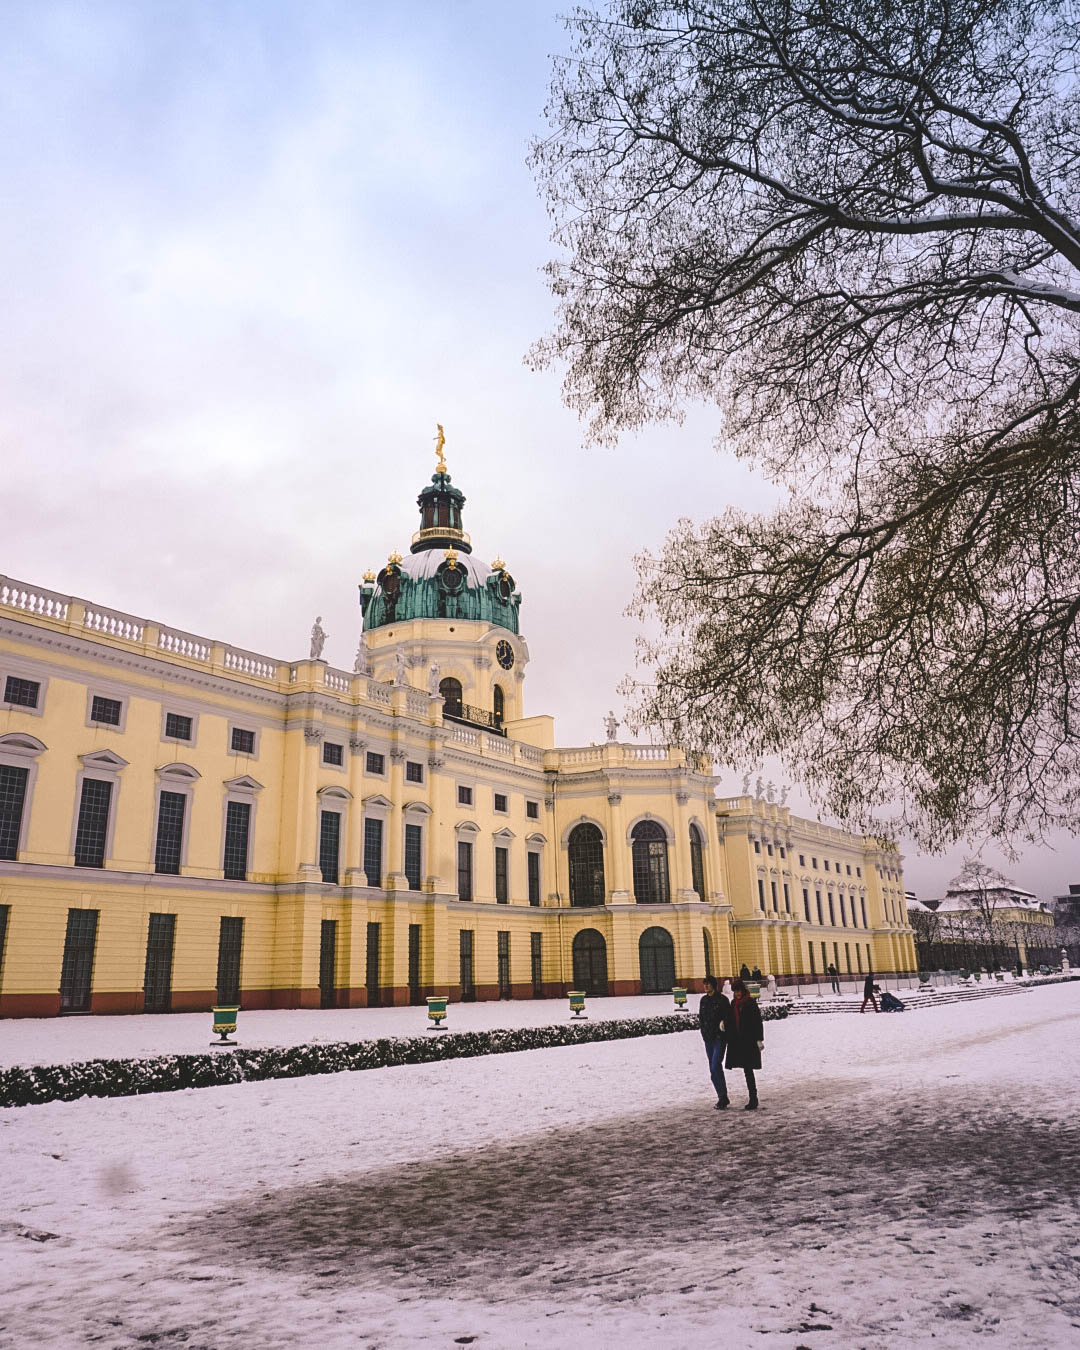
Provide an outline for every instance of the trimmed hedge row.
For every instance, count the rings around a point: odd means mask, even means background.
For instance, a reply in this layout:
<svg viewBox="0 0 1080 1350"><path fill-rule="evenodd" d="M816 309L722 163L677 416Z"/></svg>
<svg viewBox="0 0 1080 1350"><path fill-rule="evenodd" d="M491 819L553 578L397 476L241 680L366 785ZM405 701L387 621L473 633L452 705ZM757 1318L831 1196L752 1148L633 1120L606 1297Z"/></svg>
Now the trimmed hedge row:
<svg viewBox="0 0 1080 1350"><path fill-rule="evenodd" d="M388 1037L364 1041L258 1048L129 1059L99 1059L70 1064L16 1067L0 1070L0 1108L92 1097L116 1097L370 1069L658 1035L698 1029L698 1016L673 1014L648 1018L570 1022L539 1027L466 1032L429 1033L412 1037ZM781 1020L789 1014L787 1007L763 1007L763 1020Z"/></svg>

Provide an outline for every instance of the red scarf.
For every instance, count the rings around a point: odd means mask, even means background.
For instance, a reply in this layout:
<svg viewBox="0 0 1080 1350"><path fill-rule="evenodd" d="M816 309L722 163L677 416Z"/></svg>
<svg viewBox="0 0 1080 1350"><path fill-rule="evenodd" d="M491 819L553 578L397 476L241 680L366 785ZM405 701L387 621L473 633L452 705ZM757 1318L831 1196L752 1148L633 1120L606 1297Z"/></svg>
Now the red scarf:
<svg viewBox="0 0 1080 1350"><path fill-rule="evenodd" d="M734 994L733 1005L737 1030L739 1028L739 1024L741 1007L750 1000L749 994L744 992Z"/></svg>

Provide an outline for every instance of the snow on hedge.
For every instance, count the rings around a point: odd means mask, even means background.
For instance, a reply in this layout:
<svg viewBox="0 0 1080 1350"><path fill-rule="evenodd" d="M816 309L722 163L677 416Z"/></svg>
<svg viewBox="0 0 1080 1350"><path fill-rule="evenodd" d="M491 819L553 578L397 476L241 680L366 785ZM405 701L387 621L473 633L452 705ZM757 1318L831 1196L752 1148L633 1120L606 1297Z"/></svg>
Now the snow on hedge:
<svg viewBox="0 0 1080 1350"><path fill-rule="evenodd" d="M69 1064L18 1066L0 1070L0 1108L92 1097L116 1097L399 1066L699 1030L696 1014L673 1014L661 1016L455 1033L433 1033L411 1037L385 1037L371 1040L258 1048L240 1048L200 1054L179 1054L127 1059L97 1059ZM780 1020L788 1016L787 1006L762 1007L763 1020Z"/></svg>

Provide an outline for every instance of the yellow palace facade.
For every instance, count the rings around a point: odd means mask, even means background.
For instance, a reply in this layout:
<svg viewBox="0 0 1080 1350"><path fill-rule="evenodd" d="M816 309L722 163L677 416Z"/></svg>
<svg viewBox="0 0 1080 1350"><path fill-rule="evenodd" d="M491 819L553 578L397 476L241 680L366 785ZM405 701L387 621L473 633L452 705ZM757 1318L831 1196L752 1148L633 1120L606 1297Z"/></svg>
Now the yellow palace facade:
<svg viewBox="0 0 1080 1350"><path fill-rule="evenodd" d="M463 496L440 465L418 500L421 518L407 557L396 553L362 584L363 635L353 671L334 669L320 658L325 637L317 620L307 660L282 661L0 576L0 1016L189 1010L237 1000L246 1008L416 1004L432 993L458 999L552 996L580 986L593 994L659 992L754 965L784 981L825 971L908 971L915 965L898 854L880 842L809 822L756 795L717 799L714 775L676 749L618 743L556 748L552 718L523 715L523 682L530 653L518 627L521 593L503 561L477 562L462 524Z"/></svg>

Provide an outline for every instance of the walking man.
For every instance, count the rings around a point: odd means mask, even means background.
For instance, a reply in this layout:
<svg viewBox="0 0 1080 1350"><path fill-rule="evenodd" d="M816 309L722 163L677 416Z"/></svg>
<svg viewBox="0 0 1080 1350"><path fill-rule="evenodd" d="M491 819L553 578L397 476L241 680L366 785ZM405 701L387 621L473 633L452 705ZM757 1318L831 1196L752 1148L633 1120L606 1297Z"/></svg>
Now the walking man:
<svg viewBox="0 0 1080 1350"><path fill-rule="evenodd" d="M732 981L733 996L726 1022L727 1044L726 1068L743 1068L749 1097L745 1110L758 1110L758 1104L755 1071L761 1069L761 1052L764 1046L762 1017L756 1001L750 996L742 979Z"/></svg>
<svg viewBox="0 0 1080 1350"><path fill-rule="evenodd" d="M864 998L860 1009L860 1013L864 1012L868 1001L872 1005L875 1013L879 1011L878 1005L875 998L874 979L874 974L868 973L864 982Z"/></svg>
<svg viewBox="0 0 1080 1350"><path fill-rule="evenodd" d="M839 978L839 973L835 965L830 963L827 968L827 973L830 978L832 991L837 994L841 993Z"/></svg>
<svg viewBox="0 0 1080 1350"><path fill-rule="evenodd" d="M724 995L718 992L717 981L714 976L706 976L704 982L706 990L700 1001L699 1008L700 1028L706 1051L711 1079L717 1094L716 1110L727 1109L729 1102L723 1064L726 1043L725 1022L730 1010L730 1003Z"/></svg>

